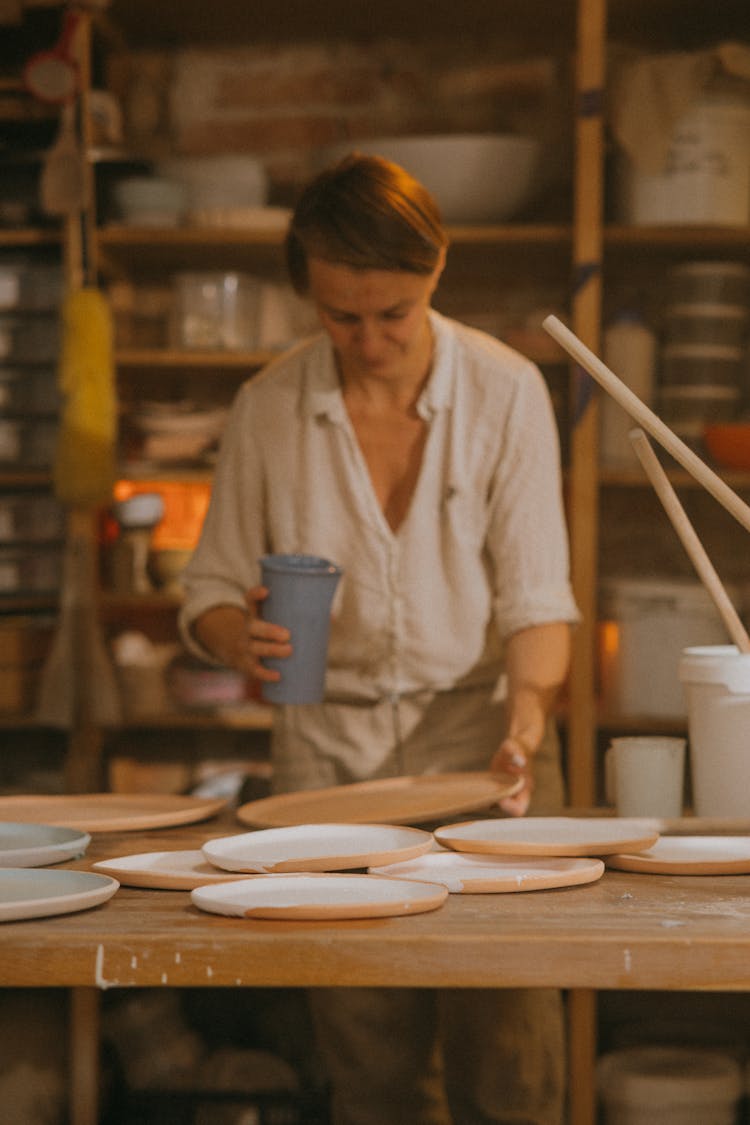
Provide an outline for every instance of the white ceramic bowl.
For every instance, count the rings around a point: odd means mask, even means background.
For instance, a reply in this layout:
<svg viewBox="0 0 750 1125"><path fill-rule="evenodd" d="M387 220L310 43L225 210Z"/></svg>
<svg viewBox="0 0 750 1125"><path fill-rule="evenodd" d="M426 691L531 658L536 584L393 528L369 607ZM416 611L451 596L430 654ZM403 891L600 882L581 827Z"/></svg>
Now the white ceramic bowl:
<svg viewBox="0 0 750 1125"><path fill-rule="evenodd" d="M166 161L161 165L160 170L163 174L182 183L187 192L190 213L207 209L263 206L267 202L269 186L265 166L258 158L245 154L225 154L190 157L176 157Z"/></svg>
<svg viewBox="0 0 750 1125"><path fill-rule="evenodd" d="M379 137L328 147L323 154L325 163L341 158L349 152L357 151L367 155L380 155L400 165L426 186L436 198L445 221L451 223L480 223L502 222L514 217L532 198L536 184L541 144L534 138L507 134L446 134L437 135Z"/></svg>

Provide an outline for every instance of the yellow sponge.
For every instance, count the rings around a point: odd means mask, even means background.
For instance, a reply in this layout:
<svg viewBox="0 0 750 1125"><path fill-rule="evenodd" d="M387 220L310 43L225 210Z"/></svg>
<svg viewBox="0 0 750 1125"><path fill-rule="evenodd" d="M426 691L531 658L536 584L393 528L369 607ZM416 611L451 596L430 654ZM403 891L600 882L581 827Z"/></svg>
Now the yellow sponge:
<svg viewBox="0 0 750 1125"><path fill-rule="evenodd" d="M115 383L112 320L107 300L96 288L83 288L70 293L64 299L62 313L62 336L58 380L63 401L53 474L54 490L63 503L79 506L97 506L110 501L116 476L117 403Z"/></svg>

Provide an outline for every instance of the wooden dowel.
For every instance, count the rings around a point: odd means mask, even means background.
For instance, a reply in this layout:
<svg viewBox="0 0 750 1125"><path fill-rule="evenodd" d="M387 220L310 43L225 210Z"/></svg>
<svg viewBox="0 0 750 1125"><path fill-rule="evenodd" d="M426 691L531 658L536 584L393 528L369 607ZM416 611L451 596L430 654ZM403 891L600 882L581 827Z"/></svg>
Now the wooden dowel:
<svg viewBox="0 0 750 1125"><path fill-rule="evenodd" d="M543 321L543 327L611 396L619 405L699 482L746 530L750 531L750 507L663 422L635 393L570 331L557 317L550 315Z"/></svg>
<svg viewBox="0 0 750 1125"><path fill-rule="evenodd" d="M644 470L655 490L674 528L705 587L713 600L733 642L742 653L750 653L750 639L727 593L702 544L650 444L646 435L642 429L635 429L629 432L629 438Z"/></svg>

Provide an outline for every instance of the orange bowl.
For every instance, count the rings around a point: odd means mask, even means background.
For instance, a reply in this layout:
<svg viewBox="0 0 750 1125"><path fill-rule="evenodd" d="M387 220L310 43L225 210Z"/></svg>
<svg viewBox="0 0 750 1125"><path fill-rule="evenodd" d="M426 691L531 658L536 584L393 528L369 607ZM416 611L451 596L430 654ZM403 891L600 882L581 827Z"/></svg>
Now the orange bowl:
<svg viewBox="0 0 750 1125"><path fill-rule="evenodd" d="M706 426L704 432L704 440L707 451L717 464L732 469L750 471L750 422L736 422L732 423L716 423Z"/></svg>

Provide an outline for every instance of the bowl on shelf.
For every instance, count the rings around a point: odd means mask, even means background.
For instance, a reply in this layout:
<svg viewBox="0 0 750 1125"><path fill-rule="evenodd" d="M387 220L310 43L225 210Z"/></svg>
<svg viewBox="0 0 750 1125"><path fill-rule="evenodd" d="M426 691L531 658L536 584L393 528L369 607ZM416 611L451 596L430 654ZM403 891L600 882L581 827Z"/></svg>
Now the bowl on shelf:
<svg viewBox="0 0 750 1125"><path fill-rule="evenodd" d="M166 668L166 682L169 693L175 705L189 709L212 708L242 704L247 700L247 681L241 673L228 667L210 665L186 653L181 653Z"/></svg>
<svg viewBox="0 0 750 1125"><path fill-rule="evenodd" d="M444 221L452 223L484 223L503 222L516 216L532 199L536 188L541 146L533 137L510 134L440 134L435 135L387 136L354 141L324 148L321 153L325 163L340 159L350 152L356 151L366 155L378 155L397 163L427 187L434 196L441 210Z"/></svg>
<svg viewBox="0 0 750 1125"><path fill-rule="evenodd" d="M180 156L165 160L159 168L161 174L182 184L186 192L188 218L192 223L194 213L217 208L262 207L268 200L269 182L264 163L258 158L246 153L227 153L196 156Z"/></svg>
<svg viewBox="0 0 750 1125"><path fill-rule="evenodd" d="M713 460L720 466L740 471L750 471L750 421L738 421L734 422L716 423L704 427L704 443L707 451Z"/></svg>
<svg viewBox="0 0 750 1125"><path fill-rule="evenodd" d="M173 227L179 225L184 213L186 202L186 193L182 184L177 181L155 176L132 176L119 181L114 188L114 198L122 221L127 225L135 225L159 227Z"/></svg>
<svg viewBox="0 0 750 1125"><path fill-rule="evenodd" d="M200 460L216 445L223 431L229 413L226 407L199 408L187 403L145 403L129 415L130 424L139 436L140 455L148 460L167 462Z"/></svg>

